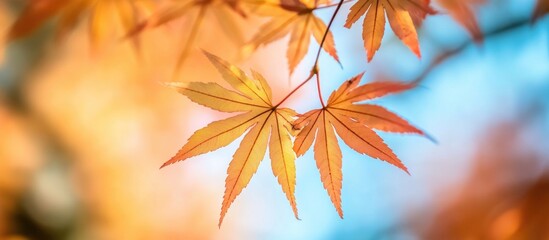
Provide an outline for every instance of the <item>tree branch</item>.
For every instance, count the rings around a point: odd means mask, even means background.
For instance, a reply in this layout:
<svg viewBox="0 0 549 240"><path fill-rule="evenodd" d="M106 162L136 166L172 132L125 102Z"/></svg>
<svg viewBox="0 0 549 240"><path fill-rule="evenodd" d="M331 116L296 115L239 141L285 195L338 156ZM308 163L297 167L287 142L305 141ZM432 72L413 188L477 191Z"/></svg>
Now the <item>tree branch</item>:
<svg viewBox="0 0 549 240"><path fill-rule="evenodd" d="M462 53L465 49L471 45L476 44L473 39L469 39L471 40L466 41L457 47L453 49L441 53L411 82L418 84L423 81L429 75L440 65L444 62ZM524 19L519 19L497 27L488 31L484 33L484 38L485 40L498 37L504 34L521 28L530 25L530 21L529 17Z"/></svg>

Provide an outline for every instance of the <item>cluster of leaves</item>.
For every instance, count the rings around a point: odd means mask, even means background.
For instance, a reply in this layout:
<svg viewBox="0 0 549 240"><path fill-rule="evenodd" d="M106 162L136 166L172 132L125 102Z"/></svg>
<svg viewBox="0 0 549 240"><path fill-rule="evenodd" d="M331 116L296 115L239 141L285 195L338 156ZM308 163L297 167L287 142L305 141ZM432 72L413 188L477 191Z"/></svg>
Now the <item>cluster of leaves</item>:
<svg viewBox="0 0 549 240"><path fill-rule="evenodd" d="M190 16L194 10L198 11L190 29L185 26L185 30L190 32L181 51L177 67L181 67L193 48L194 42L204 18L209 16L218 20L220 27L232 41L241 47L244 56L248 55L260 46L268 44L289 34L291 35L287 54L290 73L292 73L307 53L311 34L320 45L324 32L328 33L322 45L323 49L339 62L333 35L319 17L314 14L316 10L336 6L328 0L182 0L175 1L161 0L122 0L118 1L102 0L29 0L27 6L12 26L8 35L9 40L17 39L30 33L49 19L57 18L58 35L63 36L78 23L82 16L89 15L90 38L94 43L104 40L106 36L112 32L113 22L118 22L122 29L123 36L135 37L143 31L164 25L174 20ZM380 47L384 33L386 16L394 32L416 55L421 56L416 27L422 23L426 15L436 14L429 0L358 0L352 6L344 26L349 28L364 15L363 32L364 46L367 52L367 58L370 62ZM487 0L435 0L446 12L467 29L476 40L482 41L482 33L474 14L473 7L484 3ZM251 15L271 18L250 41L245 41L241 30L234 18L247 19ZM533 19L534 21L549 12L549 3L545 0L538 0ZM158 5L165 6L159 9L154 7ZM115 15L119 19L112 19Z"/></svg>
<svg viewBox="0 0 549 240"><path fill-rule="evenodd" d="M121 27L123 35L134 37L145 30L164 25L176 19L185 17L195 10L199 11L190 28L190 33L181 52L177 68L181 67L191 50L203 19L210 15L218 19L222 30L235 43L241 45L245 41L234 17L246 18L251 14L272 18L269 22L262 26L256 35L241 48L243 53L251 53L258 47L271 42L291 33L287 56L291 73L308 51L311 34L320 44L324 32L328 30L323 21L314 14L315 10L331 7L329 0L282 0L278 2L269 2L269 0L192 0L170 1L164 7L154 11L161 0L122 0L118 1L100 0L30 0L26 7L12 26L8 35L10 41L27 35L50 19L56 18L57 22L58 35L63 36L78 23L81 17L89 15L89 36L93 43L102 41L113 32L113 22L117 22ZM411 48L413 52L419 55L419 46L414 24L420 24L425 15L436 13L429 6L429 0L359 0L352 8L345 25L349 27L366 13L363 36L370 61L379 47L383 34L386 13L392 28L400 39ZM478 35L479 31L470 8L466 6L468 2L477 3L484 0L438 0L452 15L470 29L474 35ZM332 34L329 30L323 47L335 60L339 62ZM539 14L546 7L540 0Z"/></svg>
<svg viewBox="0 0 549 240"><path fill-rule="evenodd" d="M230 205L248 183L264 157L268 144L272 169L288 199L296 217L298 216L294 193L296 180L295 159L306 152L315 141L314 154L323 184L340 216L343 217L341 202L342 172L342 157L335 133L334 128L347 145L358 152L386 161L407 172L406 167L376 133L371 129L376 129L389 132L425 134L423 132L393 113L380 106L355 103L410 89L415 85L392 82L379 82L358 86L363 73L346 82L329 97L326 107L298 115L294 110L280 107L281 102L273 105L271 89L264 78L258 72L252 72L251 78L237 67L213 55L206 53L211 62L215 65L223 77L236 91L227 89L215 83L192 82L188 83L171 83L179 92L198 104L223 112L242 112L230 118L214 122L195 132L177 154L164 164L163 167L191 157L209 152L228 145L248 130L234 155L227 172L226 187L219 225L221 223ZM295 135L295 141L290 140Z"/></svg>
<svg viewBox="0 0 549 240"><path fill-rule="evenodd" d="M9 31L9 39L13 40L25 36L49 19L56 18L59 36L65 35L83 15L89 14L90 36L93 42L101 41L112 29L112 17L117 15L124 36L135 39L143 31L161 26L177 19L189 16L191 12L196 12L178 62L178 69L182 66L191 50L205 17L212 16L218 19L221 28L234 43L242 44L243 56L251 53L261 46L290 35L287 52L290 75L309 51L310 42L313 37L320 46L310 76L278 103L273 104L271 89L263 76L252 71L251 77L237 67L211 54L206 55L233 89L227 89L218 84L197 82L185 83L176 82L168 84L195 102L218 111L240 114L215 122L195 132L175 156L165 163L162 167L227 146L240 136L245 134L229 166L219 223L220 225L230 205L247 185L256 171L268 148L273 171L297 218L298 214L295 196L296 175L295 160L307 152L314 143L314 155L322 182L339 215L343 217L341 202L342 174L342 156L337 137L357 152L385 161L407 172L407 168L377 134L374 130L398 133L413 133L425 136L425 133L395 114L380 106L361 103L365 101L414 88L414 84L391 82L378 82L360 85L361 74L345 82L330 96L325 105L320 92L320 81L318 63L320 52L324 51L339 63L334 37L330 28L344 1L333 4L328 0L190 0L168 1L164 8L152 11L160 0L31 0ZM421 56L420 45L416 29L428 15L436 14L429 0L358 0L351 6L344 27L349 28L363 17L362 36L367 54L367 60L371 61L381 46L387 20L395 35L417 56ZM482 32L475 18L473 6L483 4L485 0L436 0L439 4L477 40L482 41ZM288 98L315 76L322 108L299 114L292 109L280 107ZM249 41L245 42L235 18L247 19L251 15L270 18ZM336 7L328 24L314 14L316 10ZM549 3L545 0L538 0L534 20L549 12Z"/></svg>

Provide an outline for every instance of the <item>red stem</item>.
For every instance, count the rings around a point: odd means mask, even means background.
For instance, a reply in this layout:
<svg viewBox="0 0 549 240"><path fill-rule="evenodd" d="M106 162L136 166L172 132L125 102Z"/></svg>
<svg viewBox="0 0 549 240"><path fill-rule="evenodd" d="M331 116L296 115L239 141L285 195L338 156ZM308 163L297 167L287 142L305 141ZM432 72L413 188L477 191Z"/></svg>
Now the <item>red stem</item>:
<svg viewBox="0 0 549 240"><path fill-rule="evenodd" d="M316 75L317 90L319 98L319 100L322 106L322 108L325 108L325 106L323 98L321 93L320 80L319 74L318 73L314 75Z"/></svg>

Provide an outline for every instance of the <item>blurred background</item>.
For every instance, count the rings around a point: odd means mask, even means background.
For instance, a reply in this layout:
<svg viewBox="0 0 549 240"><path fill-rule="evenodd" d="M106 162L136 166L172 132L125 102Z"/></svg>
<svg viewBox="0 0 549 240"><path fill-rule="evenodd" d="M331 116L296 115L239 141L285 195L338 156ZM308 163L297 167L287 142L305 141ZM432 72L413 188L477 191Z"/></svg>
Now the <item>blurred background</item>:
<svg viewBox="0 0 549 240"><path fill-rule="evenodd" d="M465 30L439 8L440 14L428 17L419 31L423 57L418 59L387 29L382 47L372 62L367 65L359 24L350 30L342 27L350 4L345 4L335 21L333 31L343 68L323 53L320 64L323 93L327 95L344 81L362 71L367 71L363 82L385 79L420 82L420 88L376 101L397 113L434 136L438 144L417 136L380 134L409 168L411 176L387 164L356 153L343 144L343 207L345 218L340 220L323 187L311 152L297 160L297 183L296 194L301 221L295 219L287 201L272 173L266 158L251 182L231 207L221 228L217 227L227 167L238 143L160 170L159 166L173 155L193 132L210 122L227 116L197 105L160 83L172 80L178 53L196 11L168 25L140 34L138 51L131 41L121 40L124 32L112 21L113 29L99 45L90 42L86 19L90 13L84 13L77 27L61 39L55 36L55 21L50 21L25 37L0 46L0 239L549 239L549 17L532 24L531 20L535 5L533 0L493 0L474 8L486 41L477 45ZM197 49L202 48L234 62L246 70L252 68L264 74L274 90L274 99L280 99L306 77L314 59L315 42L289 83L285 52L288 37L260 49L248 59L238 59L238 47L217 22L206 17L195 43L177 81L223 81ZM4 36L26 4L24 0L0 0L0 30ZM286 104L302 112L317 106L315 87L311 82ZM249 39L265 19L251 16L249 22L236 17L244 38ZM327 8L317 12L327 23L334 8Z"/></svg>

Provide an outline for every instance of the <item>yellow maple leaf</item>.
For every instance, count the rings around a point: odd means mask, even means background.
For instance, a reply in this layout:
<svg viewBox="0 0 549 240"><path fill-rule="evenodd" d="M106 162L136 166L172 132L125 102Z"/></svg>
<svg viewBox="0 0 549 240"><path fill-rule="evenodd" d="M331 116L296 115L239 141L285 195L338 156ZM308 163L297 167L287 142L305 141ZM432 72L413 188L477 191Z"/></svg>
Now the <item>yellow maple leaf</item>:
<svg viewBox="0 0 549 240"><path fill-rule="evenodd" d="M386 14L390 25L397 37L402 40L406 46L419 57L421 56L418 38L414 23L419 25L427 14L433 14L434 12L429 5L429 0L358 0L351 8L346 20L345 27L349 28L365 14L363 25L363 32L364 46L367 51L368 62L372 60L376 52L379 50L384 33L385 25L386 22L385 17Z"/></svg>
<svg viewBox="0 0 549 240"><path fill-rule="evenodd" d="M271 5L265 4L268 8L264 10L255 12L265 16L271 17L270 21L264 24L252 39L243 49L244 56L252 52L262 45L266 45L287 35L290 34L289 46L287 52L287 57L289 66L290 74L292 74L296 67L302 60L308 52L311 36L320 44L326 31L328 30L326 24L312 12L318 7L314 1L285 0L278 4L274 4L275 8ZM322 48L339 63L339 59L335 46L333 34L329 30Z"/></svg>
<svg viewBox="0 0 549 240"><path fill-rule="evenodd" d="M191 12L196 11L198 12L192 21L190 28L185 27L185 31L189 31L189 34L180 53L176 68L176 72L183 66L189 55L201 29L200 29L205 17L209 14L217 19L221 29L236 45L240 45L244 42L243 34L236 21L234 15L247 16L238 0L182 0L172 2L166 7L156 12L146 20L140 23L126 35L130 37L133 37L148 29L159 27L180 18L187 17Z"/></svg>
<svg viewBox="0 0 549 240"><path fill-rule="evenodd" d="M271 90L265 79L258 73L252 71L252 77L247 76L244 72L235 66L207 52L206 55L219 71L227 82L233 87L235 91L227 89L216 83L203 83L199 82L183 83L171 83L179 92L198 104L223 112L244 112L238 115L222 120L214 122L194 133L176 155L166 162L162 167L202 154L209 152L228 145L248 130L234 155L227 172L226 186L220 217L219 224L220 226L228 209L235 199L247 185L264 157L268 145L272 165L272 169L289 201L297 219L298 215L294 193L296 181L295 160L296 156L292 149L291 135L293 135L292 123L297 113L290 109L284 108L272 104L272 95Z"/></svg>
<svg viewBox="0 0 549 240"><path fill-rule="evenodd" d="M336 136L336 132L346 144L356 151L387 162L407 172L407 168L384 142L372 129L390 132L405 133L413 133L424 135L422 131L411 125L405 120L393 113L380 106L368 104L355 104L355 103L380 97L392 93L403 91L414 87L414 85L394 82L379 82L358 86L362 73L343 84L335 91L331 95L325 107L307 112L294 122L294 128L301 129L294 142L294 150L298 157L306 153L314 142L314 156L324 186L340 217L343 218L341 203L342 173L342 155Z"/></svg>

